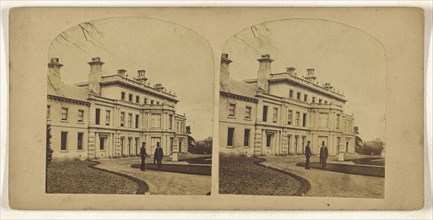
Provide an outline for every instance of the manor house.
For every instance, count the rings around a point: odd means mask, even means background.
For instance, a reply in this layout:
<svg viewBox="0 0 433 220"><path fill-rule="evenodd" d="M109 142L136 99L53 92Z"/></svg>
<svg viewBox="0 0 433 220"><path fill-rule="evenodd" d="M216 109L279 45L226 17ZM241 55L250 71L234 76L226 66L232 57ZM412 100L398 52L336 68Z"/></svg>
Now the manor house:
<svg viewBox="0 0 433 220"><path fill-rule="evenodd" d="M98 56L89 62L90 68L88 75L88 82L71 85L66 84L61 81L60 72L62 65L57 58L52 58L48 64L47 107L47 121L51 126L51 145L54 159L86 159L113 158L139 156L141 143L145 142L148 155L152 155L156 146L159 142L165 155L171 155L174 150L184 154L188 152L187 136L185 126L187 116L176 113L175 107L178 101L176 94L166 90L160 83L151 86L146 77L144 70L138 70L134 78L129 77L126 70L120 69L115 73L102 74L102 67L104 62Z"/></svg>
<svg viewBox="0 0 433 220"><path fill-rule="evenodd" d="M289 66L285 72L272 73L271 66L273 59L267 54L258 58L259 66L256 79L237 81L230 78L229 67L231 61L226 54L222 54L221 60L220 103L220 121L219 125L220 141L220 153L244 154L249 156L256 155L295 155L304 154L306 143L310 141L310 146L313 154L319 154L320 144L324 142L328 149L330 155L336 155L343 146L346 153L354 153L355 137L353 133L353 127L354 117L343 112L343 106L347 100L343 94L335 90L330 83L319 84L314 69L308 69L305 76L298 75L295 68Z"/></svg>

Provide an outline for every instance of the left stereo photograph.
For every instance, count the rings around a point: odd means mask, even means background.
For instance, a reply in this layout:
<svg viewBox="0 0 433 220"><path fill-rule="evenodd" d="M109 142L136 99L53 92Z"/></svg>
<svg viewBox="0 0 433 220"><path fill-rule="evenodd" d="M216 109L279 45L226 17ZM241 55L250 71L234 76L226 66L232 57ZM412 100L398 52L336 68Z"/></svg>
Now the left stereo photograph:
<svg viewBox="0 0 433 220"><path fill-rule="evenodd" d="M212 154L214 73L213 52L206 39L195 32L181 25L164 21L140 17L118 17L91 21L75 25L60 33L51 43L47 60L46 168L46 193L101 194L189 195L211 195L211 155Z"/></svg>

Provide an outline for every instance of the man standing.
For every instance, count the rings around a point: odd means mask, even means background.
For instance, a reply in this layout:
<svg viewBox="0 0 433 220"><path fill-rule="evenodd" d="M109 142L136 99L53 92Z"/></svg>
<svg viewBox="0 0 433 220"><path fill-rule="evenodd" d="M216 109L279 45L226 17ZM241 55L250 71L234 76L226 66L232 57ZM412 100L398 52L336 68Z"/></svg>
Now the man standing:
<svg viewBox="0 0 433 220"><path fill-rule="evenodd" d="M307 144L305 149L306 161L305 165L305 169L310 169L310 162L311 150L309 144L310 146L310 141L307 141Z"/></svg>
<svg viewBox="0 0 433 220"><path fill-rule="evenodd" d="M157 162L157 166L159 170L160 169L162 160L163 158L163 151L161 147L160 146L159 142L157 142L157 148L155 150L154 156L154 160L158 161Z"/></svg>
<svg viewBox="0 0 433 220"><path fill-rule="evenodd" d="M140 169L143 171L145 171L145 160L147 155L145 147L145 142L142 142L141 150L140 151L141 161L141 165Z"/></svg>
<svg viewBox="0 0 433 220"><path fill-rule="evenodd" d="M325 145L324 141L322 141L322 145L320 149L320 163L322 164L322 168L325 168L326 166L326 162L328 155L328 150L326 146Z"/></svg>

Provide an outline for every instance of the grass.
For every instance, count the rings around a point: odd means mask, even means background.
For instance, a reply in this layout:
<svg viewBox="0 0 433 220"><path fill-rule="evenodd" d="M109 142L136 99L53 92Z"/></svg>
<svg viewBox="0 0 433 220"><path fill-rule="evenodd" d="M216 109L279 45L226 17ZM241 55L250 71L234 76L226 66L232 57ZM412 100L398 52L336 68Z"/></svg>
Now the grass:
<svg viewBox="0 0 433 220"><path fill-rule="evenodd" d="M75 160L71 161L54 162L49 165L47 171L47 193L68 193L91 194L134 194L139 190L139 185L135 182L127 178L111 173L90 168L89 166L97 164L97 162L89 161L79 161Z"/></svg>
<svg viewBox="0 0 433 220"><path fill-rule="evenodd" d="M295 195L302 186L301 182L289 175L279 172L275 170L256 165L255 163L261 161L259 158L237 157L220 157L219 166L219 190L221 194L233 194L256 195Z"/></svg>

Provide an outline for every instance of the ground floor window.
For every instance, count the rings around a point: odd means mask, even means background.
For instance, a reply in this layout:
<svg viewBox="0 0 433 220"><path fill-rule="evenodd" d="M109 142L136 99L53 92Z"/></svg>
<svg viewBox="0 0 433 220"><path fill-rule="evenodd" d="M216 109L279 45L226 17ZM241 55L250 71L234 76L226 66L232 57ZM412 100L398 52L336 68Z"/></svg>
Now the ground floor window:
<svg viewBox="0 0 433 220"><path fill-rule="evenodd" d="M228 128L227 144L227 146L233 146L234 130L234 128Z"/></svg>
<svg viewBox="0 0 433 220"><path fill-rule="evenodd" d="M266 136L266 147L271 147L272 145L271 146L273 135L274 134L268 133Z"/></svg>
<svg viewBox="0 0 433 220"><path fill-rule="evenodd" d="M77 142L77 150L83 150L83 133L81 132L78 133Z"/></svg>
<svg viewBox="0 0 433 220"><path fill-rule="evenodd" d="M67 136L68 132L61 132L61 150L67 150Z"/></svg>
<svg viewBox="0 0 433 220"><path fill-rule="evenodd" d="M250 129L245 129L244 134L244 146L249 146L250 133Z"/></svg>
<svg viewBox="0 0 433 220"><path fill-rule="evenodd" d="M100 150L105 150L105 138L104 137L100 137L100 139L99 146Z"/></svg>

